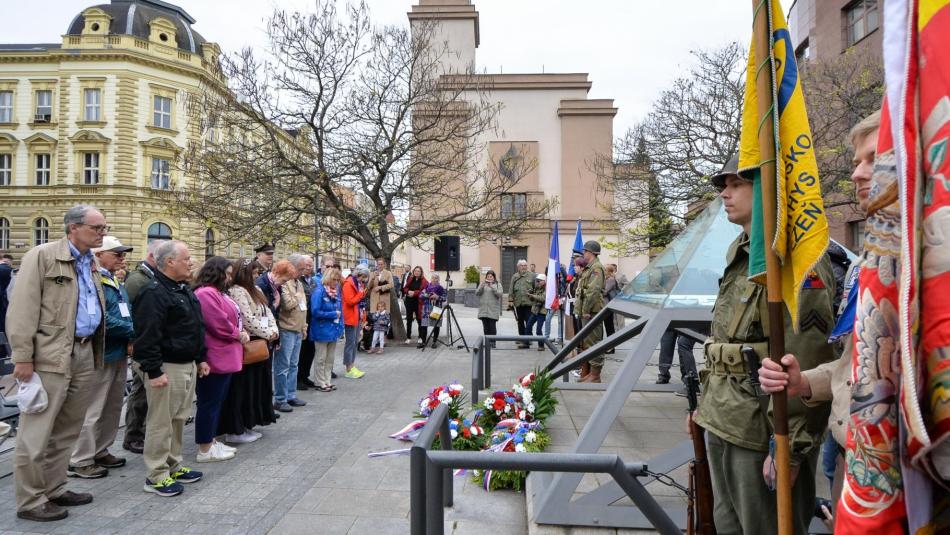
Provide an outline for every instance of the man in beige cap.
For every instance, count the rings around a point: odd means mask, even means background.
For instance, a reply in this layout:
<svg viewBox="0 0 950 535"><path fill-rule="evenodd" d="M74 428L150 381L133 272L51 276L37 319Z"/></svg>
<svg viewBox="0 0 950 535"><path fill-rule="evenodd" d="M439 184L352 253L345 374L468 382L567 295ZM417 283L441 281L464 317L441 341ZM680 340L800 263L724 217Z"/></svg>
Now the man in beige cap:
<svg viewBox="0 0 950 535"><path fill-rule="evenodd" d="M125 269L125 255L134 249L123 245L115 236L105 236L101 246L92 250L99 265L99 276L105 296L105 315L106 333L103 368L96 371L93 397L85 415L85 420L78 440L72 454L67 472L69 476L90 479L106 477L109 468L117 468L125 465L126 460L112 455L108 450L117 436L127 375L128 347L134 335L130 300L123 285L116 279L115 274L119 269Z"/></svg>

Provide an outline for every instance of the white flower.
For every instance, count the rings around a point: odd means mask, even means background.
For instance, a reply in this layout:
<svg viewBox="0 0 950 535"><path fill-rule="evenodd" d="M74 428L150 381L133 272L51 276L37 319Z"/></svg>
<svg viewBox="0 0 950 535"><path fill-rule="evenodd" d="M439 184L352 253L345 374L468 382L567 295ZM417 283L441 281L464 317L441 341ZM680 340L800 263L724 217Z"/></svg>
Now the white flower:
<svg viewBox="0 0 950 535"><path fill-rule="evenodd" d="M525 434L525 441L529 443L533 443L537 440L537 436L535 432L534 431L530 431Z"/></svg>
<svg viewBox="0 0 950 535"><path fill-rule="evenodd" d="M455 429L451 429L450 432L451 437L453 440L456 439L458 435L458 431Z"/></svg>
<svg viewBox="0 0 950 535"><path fill-rule="evenodd" d="M532 402L532 394L530 390L526 389L522 392L521 396L525 404L528 404Z"/></svg>
<svg viewBox="0 0 950 535"><path fill-rule="evenodd" d="M535 412L535 405L532 403L528 403L526 406L527 411L532 414Z"/></svg>
<svg viewBox="0 0 950 535"><path fill-rule="evenodd" d="M457 391L461 393L464 389L462 385L455 383L457 384L453 384L449 385L449 389L455 391Z"/></svg>
<svg viewBox="0 0 950 535"><path fill-rule="evenodd" d="M525 446L522 444L516 444L515 447L515 451L518 452L522 452L526 451Z"/></svg>
<svg viewBox="0 0 950 535"><path fill-rule="evenodd" d="M504 410L505 413L507 413L511 411L511 409L512 409L510 404L506 404Z"/></svg>
<svg viewBox="0 0 950 535"><path fill-rule="evenodd" d="M471 426L469 429L471 433L473 436L477 436L481 434L481 429L476 426Z"/></svg>
<svg viewBox="0 0 950 535"><path fill-rule="evenodd" d="M483 403L484 407L492 410L494 402L494 398L489 397Z"/></svg>

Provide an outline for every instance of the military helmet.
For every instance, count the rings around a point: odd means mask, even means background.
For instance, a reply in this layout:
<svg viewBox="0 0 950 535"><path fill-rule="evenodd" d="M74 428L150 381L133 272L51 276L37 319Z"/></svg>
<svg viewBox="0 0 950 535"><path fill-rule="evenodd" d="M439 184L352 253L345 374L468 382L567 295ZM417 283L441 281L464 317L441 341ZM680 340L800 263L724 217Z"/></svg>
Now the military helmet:
<svg viewBox="0 0 950 535"><path fill-rule="evenodd" d="M738 154L734 154L717 174L711 176L710 180L716 189L721 190L725 188L726 184L726 177L730 175L736 175L741 177L739 178L745 178L738 174L738 167L739 159Z"/></svg>
<svg viewBox="0 0 950 535"><path fill-rule="evenodd" d="M588 251L598 256L601 252L601 246L597 241L593 240L588 240L590 241L585 242L583 247L584 251Z"/></svg>

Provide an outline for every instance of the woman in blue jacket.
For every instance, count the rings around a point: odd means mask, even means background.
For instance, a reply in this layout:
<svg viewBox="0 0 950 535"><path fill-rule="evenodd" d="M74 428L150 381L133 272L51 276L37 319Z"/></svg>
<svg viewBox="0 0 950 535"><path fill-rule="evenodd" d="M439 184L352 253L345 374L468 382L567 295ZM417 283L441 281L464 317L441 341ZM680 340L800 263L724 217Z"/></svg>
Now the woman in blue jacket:
<svg viewBox="0 0 950 535"><path fill-rule="evenodd" d="M313 291L310 302L310 317L308 339L315 342L314 368L316 389L323 392L329 392L337 388L330 382L333 363L337 342L343 333L344 327L342 312L341 272L337 269L333 268L324 271L321 282Z"/></svg>

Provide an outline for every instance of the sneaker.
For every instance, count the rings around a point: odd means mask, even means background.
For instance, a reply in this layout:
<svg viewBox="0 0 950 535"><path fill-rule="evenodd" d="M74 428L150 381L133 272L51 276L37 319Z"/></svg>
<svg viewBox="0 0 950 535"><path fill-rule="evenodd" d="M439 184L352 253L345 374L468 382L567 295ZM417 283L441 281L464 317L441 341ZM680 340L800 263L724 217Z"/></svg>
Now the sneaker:
<svg viewBox="0 0 950 535"><path fill-rule="evenodd" d="M100 457L95 458L94 460L97 465L107 468L116 468L124 466L126 463L126 459L117 457L110 453L106 453L106 454Z"/></svg>
<svg viewBox="0 0 950 535"><path fill-rule="evenodd" d="M575 369L570 372L570 375L578 378L581 377L581 372L579 369Z"/></svg>
<svg viewBox="0 0 950 535"><path fill-rule="evenodd" d="M655 384L669 384L670 380L670 377L660 376L659 375L655 382Z"/></svg>
<svg viewBox="0 0 950 535"><path fill-rule="evenodd" d="M215 462L223 461L231 459L235 456L234 452L225 451L217 447L215 443L212 443L207 452L202 452L199 450L196 457L196 461L200 463Z"/></svg>
<svg viewBox="0 0 950 535"><path fill-rule="evenodd" d="M255 436L248 432L239 435L235 435L229 434L225 435L224 440L227 442L235 444L243 444L250 443L256 441L259 437Z"/></svg>
<svg viewBox="0 0 950 535"><path fill-rule="evenodd" d="M108 469L96 464L80 467L74 466L68 466L67 473L68 476L86 479L96 479L106 477L108 474Z"/></svg>
<svg viewBox="0 0 950 535"><path fill-rule="evenodd" d="M293 408L286 402L275 402L273 405L274 410L281 412L288 413L293 412Z"/></svg>
<svg viewBox="0 0 950 535"><path fill-rule="evenodd" d="M238 449L231 446L226 445L226 444L215 439L213 442L213 445L223 451L225 452L236 453Z"/></svg>
<svg viewBox="0 0 950 535"><path fill-rule="evenodd" d="M347 373L346 371L345 377L352 379L358 379L364 376L366 374L354 366Z"/></svg>
<svg viewBox="0 0 950 535"><path fill-rule="evenodd" d="M198 481L203 477L203 473L199 471L193 470L183 466L182 465L179 469L171 474L171 478L180 483L193 483Z"/></svg>
<svg viewBox="0 0 950 535"><path fill-rule="evenodd" d="M262 433L255 431L249 428L246 429L246 434L250 434L254 436L256 440L260 438L264 435Z"/></svg>
<svg viewBox="0 0 950 535"><path fill-rule="evenodd" d="M407 338L405 342L403 342L407 345L411 345L412 341L411 338Z"/></svg>
<svg viewBox="0 0 950 535"><path fill-rule="evenodd" d="M306 405L307 404L305 401L301 400L295 398L295 399L288 400L288 404L293 407L301 407Z"/></svg>
<svg viewBox="0 0 950 535"><path fill-rule="evenodd" d="M154 493L164 497L170 497L178 495L182 493L185 488L173 478L169 477L157 483L152 483L150 480L146 479L143 491Z"/></svg>

